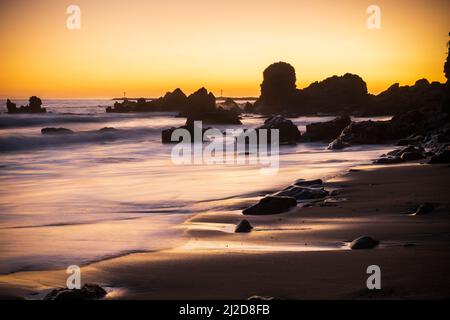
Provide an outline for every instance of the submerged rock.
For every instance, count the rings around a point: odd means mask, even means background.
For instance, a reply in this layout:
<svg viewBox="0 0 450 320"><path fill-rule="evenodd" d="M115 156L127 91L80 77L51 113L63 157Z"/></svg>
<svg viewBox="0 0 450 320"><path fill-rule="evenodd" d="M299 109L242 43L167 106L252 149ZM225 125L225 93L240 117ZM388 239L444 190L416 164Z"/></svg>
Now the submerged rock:
<svg viewBox="0 0 450 320"><path fill-rule="evenodd" d="M253 228L249 222L248 220L243 220L236 226L235 231L237 233L246 233L251 232L251 231Z"/></svg>
<svg viewBox="0 0 450 320"><path fill-rule="evenodd" d="M55 289L48 293L44 298L44 300L93 300L100 299L106 296L107 292L103 288L98 285L94 284L86 284L79 289L69 289L67 288Z"/></svg>
<svg viewBox="0 0 450 320"><path fill-rule="evenodd" d="M297 201L294 197L280 196L267 196L262 199L256 204L243 210L243 215L262 215L279 214L288 211L293 208L297 206Z"/></svg>
<svg viewBox="0 0 450 320"><path fill-rule="evenodd" d="M373 237L367 236L362 236L356 239L351 242L350 247L352 250L365 249L371 249L375 247L379 244L379 241L372 238Z"/></svg>
<svg viewBox="0 0 450 320"><path fill-rule="evenodd" d="M75 133L71 130L66 128L59 128L47 127L49 128L45 128L41 129L41 134L70 134Z"/></svg>

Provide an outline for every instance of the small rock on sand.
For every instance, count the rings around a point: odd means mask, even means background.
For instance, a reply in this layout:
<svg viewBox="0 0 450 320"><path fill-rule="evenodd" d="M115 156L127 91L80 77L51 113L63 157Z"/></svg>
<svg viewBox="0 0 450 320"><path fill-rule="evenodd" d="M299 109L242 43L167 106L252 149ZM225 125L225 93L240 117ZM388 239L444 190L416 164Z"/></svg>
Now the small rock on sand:
<svg viewBox="0 0 450 320"><path fill-rule="evenodd" d="M297 201L294 197L280 196L267 196L262 199L256 204L243 210L243 215L262 215L279 214L288 211L292 208L297 206Z"/></svg>
<svg viewBox="0 0 450 320"><path fill-rule="evenodd" d="M236 226L235 231L237 233L246 233L250 232L253 228L249 222L248 220L243 220Z"/></svg>
<svg viewBox="0 0 450 320"><path fill-rule="evenodd" d="M351 242L350 247L352 250L365 249L371 249L375 247L379 244L379 241L372 238L373 237L367 236L362 236L356 239Z"/></svg>

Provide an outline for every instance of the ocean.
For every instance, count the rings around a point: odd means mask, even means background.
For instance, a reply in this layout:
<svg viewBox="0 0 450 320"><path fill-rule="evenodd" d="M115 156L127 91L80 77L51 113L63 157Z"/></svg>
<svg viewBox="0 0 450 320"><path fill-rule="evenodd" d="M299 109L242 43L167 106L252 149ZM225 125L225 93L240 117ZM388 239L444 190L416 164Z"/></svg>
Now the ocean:
<svg viewBox="0 0 450 320"><path fill-rule="evenodd" d="M392 148L386 145L352 147L341 151L328 151L325 143L302 143L295 146L280 146L279 171L275 176L262 176L259 164L213 164L192 164L176 165L171 160L172 145L161 144L161 129L183 125L186 119L175 117L175 113L105 114L105 107L113 104L113 100L47 100L43 105L49 113L12 115L6 114L5 101L1 100L0 108L0 273L4 274L21 270L43 270L78 265L135 252L147 252L172 248L184 243L183 222L196 214L207 211L240 211L242 203L256 201L260 196L288 185L297 179L328 178L344 172L354 165L369 163L379 155ZM226 126L226 128L250 128L263 124L264 118L245 114L242 126ZM330 120L334 117L299 117L292 119L302 132L308 123ZM41 129L45 127L63 127L75 131L70 135L41 135ZM114 127L117 131L98 132L103 127ZM225 131L225 125L215 127ZM354 117L354 121L367 120ZM27 101L15 101L19 105ZM390 118L376 118L384 121Z"/></svg>

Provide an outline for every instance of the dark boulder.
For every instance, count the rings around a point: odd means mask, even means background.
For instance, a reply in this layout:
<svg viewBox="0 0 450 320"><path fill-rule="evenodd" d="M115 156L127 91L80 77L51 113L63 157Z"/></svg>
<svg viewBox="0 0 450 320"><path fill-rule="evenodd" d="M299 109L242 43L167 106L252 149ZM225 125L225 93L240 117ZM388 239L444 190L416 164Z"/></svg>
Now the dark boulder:
<svg viewBox="0 0 450 320"><path fill-rule="evenodd" d="M274 129L279 130L279 143L282 144L296 143L301 139L301 134L298 128L292 121L285 118L279 115L273 116L265 120L263 125L255 129L257 131L264 129L268 130L268 141L271 141L271 137L270 130Z"/></svg>
<svg viewBox="0 0 450 320"><path fill-rule="evenodd" d="M315 188L303 187L295 185L292 185L279 192L275 193L275 196L286 196L295 198L298 201L325 198L328 194L329 193L322 188Z"/></svg>
<svg viewBox="0 0 450 320"><path fill-rule="evenodd" d="M411 151L413 152L405 152L401 155L401 159L404 161L410 161L419 160L425 158L425 156L423 153L415 151Z"/></svg>
<svg viewBox="0 0 450 320"><path fill-rule="evenodd" d="M115 128L111 127L104 127L100 129L99 128L99 132L116 132L119 131Z"/></svg>
<svg viewBox="0 0 450 320"><path fill-rule="evenodd" d="M316 141L327 140L329 141L337 138L341 133L343 129L350 125L351 121L350 116L342 116L330 121L326 122L311 123L306 126L306 132L303 137L311 141Z"/></svg>
<svg viewBox="0 0 450 320"><path fill-rule="evenodd" d="M343 130L340 136L329 145L329 149L339 149L347 146L359 144L373 144L390 143L396 140L406 137L423 129L426 124L423 119L428 116L420 111L414 111L393 117L390 121L370 121L353 122Z"/></svg>
<svg viewBox="0 0 450 320"><path fill-rule="evenodd" d="M277 196L267 196L263 198L256 204L243 210L243 215L264 215L279 214L288 211L293 208L297 206L297 202L295 198L291 197Z"/></svg>
<svg viewBox="0 0 450 320"><path fill-rule="evenodd" d="M343 149L351 146L350 145L350 144L341 140L342 139L337 138L328 145L328 149L331 150L338 150Z"/></svg>
<svg viewBox="0 0 450 320"><path fill-rule="evenodd" d="M319 187L323 185L323 183L322 179L307 180L301 179L299 179L295 181L294 185L304 187Z"/></svg>
<svg viewBox="0 0 450 320"><path fill-rule="evenodd" d="M86 284L79 289L69 289L67 288L55 289L48 293L44 298L44 300L93 300L100 299L106 296L107 292L101 287L95 284Z"/></svg>
<svg viewBox="0 0 450 320"><path fill-rule="evenodd" d="M71 130L66 128L59 128L47 127L49 128L45 128L41 129L41 134L71 134L75 133Z"/></svg>
<svg viewBox="0 0 450 320"><path fill-rule="evenodd" d="M162 142L163 143L177 143L182 142L182 139L177 140L173 140L172 137L173 132L178 129L183 129L188 131L190 135L191 140L191 144L198 141L195 141L195 136L196 126L193 120L188 119L185 124L185 125L178 128L174 127L162 130L161 134ZM212 128L209 127L205 128L201 127L201 136L199 142L207 141L205 140L204 139L204 132Z"/></svg>
<svg viewBox="0 0 450 320"><path fill-rule="evenodd" d="M374 161L374 163L379 164L395 164L402 163L403 161L403 159L401 157L397 156L383 156L385 157L380 157L380 158Z"/></svg>
<svg viewBox="0 0 450 320"><path fill-rule="evenodd" d="M243 220L236 226L235 231L235 233L246 233L251 232L251 231L253 228L249 222L248 220Z"/></svg>
<svg viewBox="0 0 450 320"><path fill-rule="evenodd" d="M380 242L377 240L376 240L369 236L362 236L356 239L351 242L350 247L352 250L367 249L371 249L377 246Z"/></svg>

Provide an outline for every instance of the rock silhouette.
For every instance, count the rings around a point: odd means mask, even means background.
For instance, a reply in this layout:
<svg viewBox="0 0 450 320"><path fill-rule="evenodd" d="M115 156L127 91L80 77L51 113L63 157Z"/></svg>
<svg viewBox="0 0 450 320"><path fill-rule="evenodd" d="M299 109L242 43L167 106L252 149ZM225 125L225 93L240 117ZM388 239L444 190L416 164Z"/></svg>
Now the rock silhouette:
<svg viewBox="0 0 450 320"><path fill-rule="evenodd" d="M291 108L292 104L294 104L297 93L296 84L296 76L295 69L290 64L283 62L278 62L272 64L265 69L263 73L263 81L261 85L261 95L257 103L259 107L260 112L268 114L279 114Z"/></svg>
<svg viewBox="0 0 450 320"><path fill-rule="evenodd" d="M33 96L29 98L29 104L26 106L22 106L19 108L17 108L15 103L12 103L8 98L6 103L7 107L8 113L12 114L19 113L45 113L47 109L40 107L42 106L42 102L40 98L36 96Z"/></svg>
<svg viewBox="0 0 450 320"><path fill-rule="evenodd" d="M296 82L297 78L295 70L290 64L283 62L277 62L266 68L263 73L263 81L261 85L261 94L255 105L256 111L265 114L280 114L305 115L330 114L337 115L348 114L364 116L375 116L399 114L409 111L425 108L435 110L441 108L445 94L448 90L448 86L437 82L430 83L425 79L420 79L412 86L402 86L394 84L384 91L377 95L368 94L366 82L358 75L347 73L341 76L334 76L313 83L303 89L296 89ZM448 76L448 62L444 68ZM449 100L445 99L444 106L448 106Z"/></svg>
<svg viewBox="0 0 450 320"><path fill-rule="evenodd" d="M303 140L316 141L322 141L320 140L330 141L337 137L342 131L345 128L352 122L349 116L343 116L327 122L321 122L309 124L306 127L306 133L302 136Z"/></svg>

